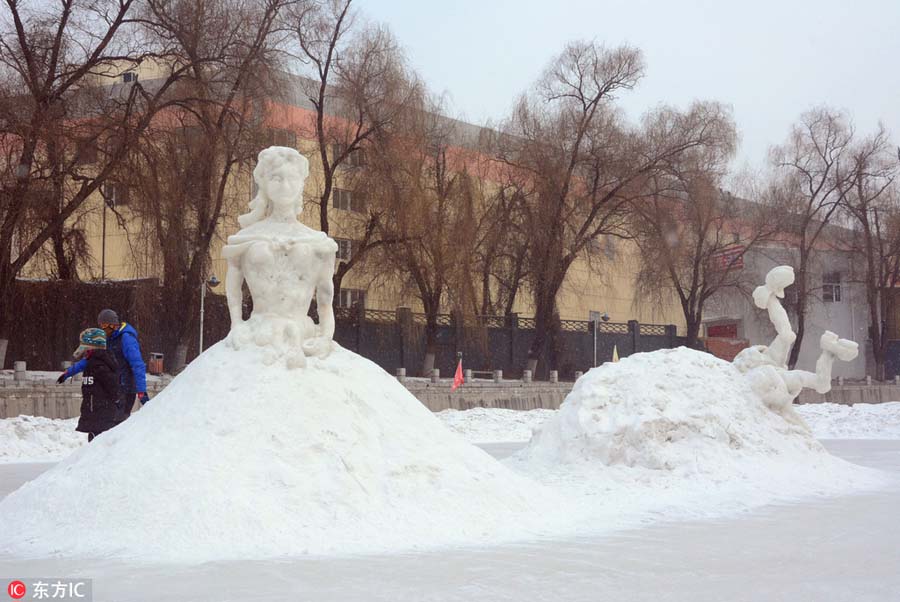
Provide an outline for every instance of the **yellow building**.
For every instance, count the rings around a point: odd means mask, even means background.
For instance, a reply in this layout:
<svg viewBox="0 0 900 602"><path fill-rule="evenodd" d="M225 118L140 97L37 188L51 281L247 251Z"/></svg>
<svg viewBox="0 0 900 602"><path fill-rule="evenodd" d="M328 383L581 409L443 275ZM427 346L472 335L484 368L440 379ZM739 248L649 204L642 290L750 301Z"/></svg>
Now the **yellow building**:
<svg viewBox="0 0 900 602"><path fill-rule="evenodd" d="M558 300L560 317L565 320L589 320L606 314L613 323L635 319L643 323L674 324L683 332L684 319L673 295L671 304L661 306L653 301L636 298L634 279L636 271L636 248L628 241L610 237L593 244L590 260L582 257L572 265ZM82 279L129 280L160 277L159 255L153 251L153 244L144 239L136 217L129 211L128 189L110 182L104 188L104 194L95 194L69 225L83 229L90 251L91 258L80 270ZM311 227L319 228L318 206L308 200L317 198L322 186L323 172L315 141L303 137L313 109L301 94L288 95L272 105L270 139L276 144L295 147L310 159L310 175L306 183L304 211L300 219ZM354 269L345 277L340 298L335 301L339 306L349 306L363 299L366 308L391 310L401 306L420 310L419 302L398 283L372 285L372 276L363 269ZM237 216L247 211L254 189L250 169L244 169L233 180L219 231L213 245L210 272L223 281L227 269L219 251L227 236L238 230ZM332 197L329 216L334 225L331 235L341 244L341 253L352 252L354 213L361 210L361 205L353 200L353 191L341 189L340 178ZM159 68L151 66L138 73L131 71L110 76L110 81L127 82L156 75ZM25 276L40 277L51 272L46 258L35 258L28 267ZM522 316L534 315L530 296L525 289L517 298L515 309ZM460 124L470 132L479 130L476 125ZM104 196L115 208L111 210L104 202Z"/></svg>

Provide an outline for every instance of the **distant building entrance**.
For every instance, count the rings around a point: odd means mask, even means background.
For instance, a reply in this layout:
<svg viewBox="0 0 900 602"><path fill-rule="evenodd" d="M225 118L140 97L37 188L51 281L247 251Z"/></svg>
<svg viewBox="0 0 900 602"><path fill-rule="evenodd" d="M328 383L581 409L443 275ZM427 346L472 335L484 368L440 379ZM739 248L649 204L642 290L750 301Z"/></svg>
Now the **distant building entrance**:
<svg viewBox="0 0 900 602"><path fill-rule="evenodd" d="M730 321L724 321L706 325L706 336L704 343L708 351L721 359L728 361L732 361L739 352L748 346L748 341L739 338L739 322L735 320Z"/></svg>
<svg viewBox="0 0 900 602"><path fill-rule="evenodd" d="M737 323L721 324L711 325L707 327L707 337L712 338L725 338L734 339L738 338L738 330Z"/></svg>

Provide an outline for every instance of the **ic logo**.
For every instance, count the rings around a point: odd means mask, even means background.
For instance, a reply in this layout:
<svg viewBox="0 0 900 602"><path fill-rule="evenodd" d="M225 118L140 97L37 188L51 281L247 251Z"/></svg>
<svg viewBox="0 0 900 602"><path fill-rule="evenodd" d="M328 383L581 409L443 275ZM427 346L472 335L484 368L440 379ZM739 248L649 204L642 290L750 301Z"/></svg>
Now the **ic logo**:
<svg viewBox="0 0 900 602"><path fill-rule="evenodd" d="M9 583L7 589L8 595L12 598L16 600L22 599L26 594L26 587L24 583L20 581L16 580Z"/></svg>

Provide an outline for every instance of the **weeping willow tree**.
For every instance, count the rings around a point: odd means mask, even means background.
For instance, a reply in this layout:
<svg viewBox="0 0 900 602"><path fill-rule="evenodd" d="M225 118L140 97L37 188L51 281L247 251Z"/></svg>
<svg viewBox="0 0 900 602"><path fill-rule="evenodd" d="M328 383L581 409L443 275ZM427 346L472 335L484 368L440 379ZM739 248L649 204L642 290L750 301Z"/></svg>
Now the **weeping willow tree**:
<svg viewBox="0 0 900 602"><path fill-rule="evenodd" d="M234 216L246 207L248 189L237 184L246 180L259 150L270 144L267 101L278 90L279 18L289 0L226 0L216 3L180 4L150 0L149 7L165 32L175 41L175 48L186 64L195 65L171 93L171 108L159 116L145 132L117 176L118 183L128 188L129 210L138 217L140 245L132 251L138 261L158 256L162 280L164 313L168 318L163 344L176 372L185 365L188 348L196 334L201 290L207 281L211 246L220 234L224 216ZM203 61L200 54L218 57L214 62Z"/></svg>
<svg viewBox="0 0 900 602"><path fill-rule="evenodd" d="M460 147L456 123L442 116L438 105L422 98L416 106L405 112L402 123L374 138L366 182L370 201L380 208L379 228L382 238L391 240L392 244L383 247L385 269L408 287L421 304L425 317L425 356L421 372L428 375L434 366L438 343L439 315L443 312L472 314L476 306L473 282L476 243L478 239L478 213L481 209L479 184L471 171L472 159L467 150Z"/></svg>

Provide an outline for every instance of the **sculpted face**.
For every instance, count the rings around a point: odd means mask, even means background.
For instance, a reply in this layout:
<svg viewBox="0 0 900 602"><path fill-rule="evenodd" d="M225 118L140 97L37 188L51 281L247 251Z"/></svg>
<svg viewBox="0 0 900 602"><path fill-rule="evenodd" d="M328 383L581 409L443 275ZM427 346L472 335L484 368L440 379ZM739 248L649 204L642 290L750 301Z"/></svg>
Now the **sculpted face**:
<svg viewBox="0 0 900 602"><path fill-rule="evenodd" d="M283 164L268 173L267 177L263 180L262 185L265 194L276 207L281 208L292 207L297 201L302 193L304 183L304 179L296 167L290 164Z"/></svg>

